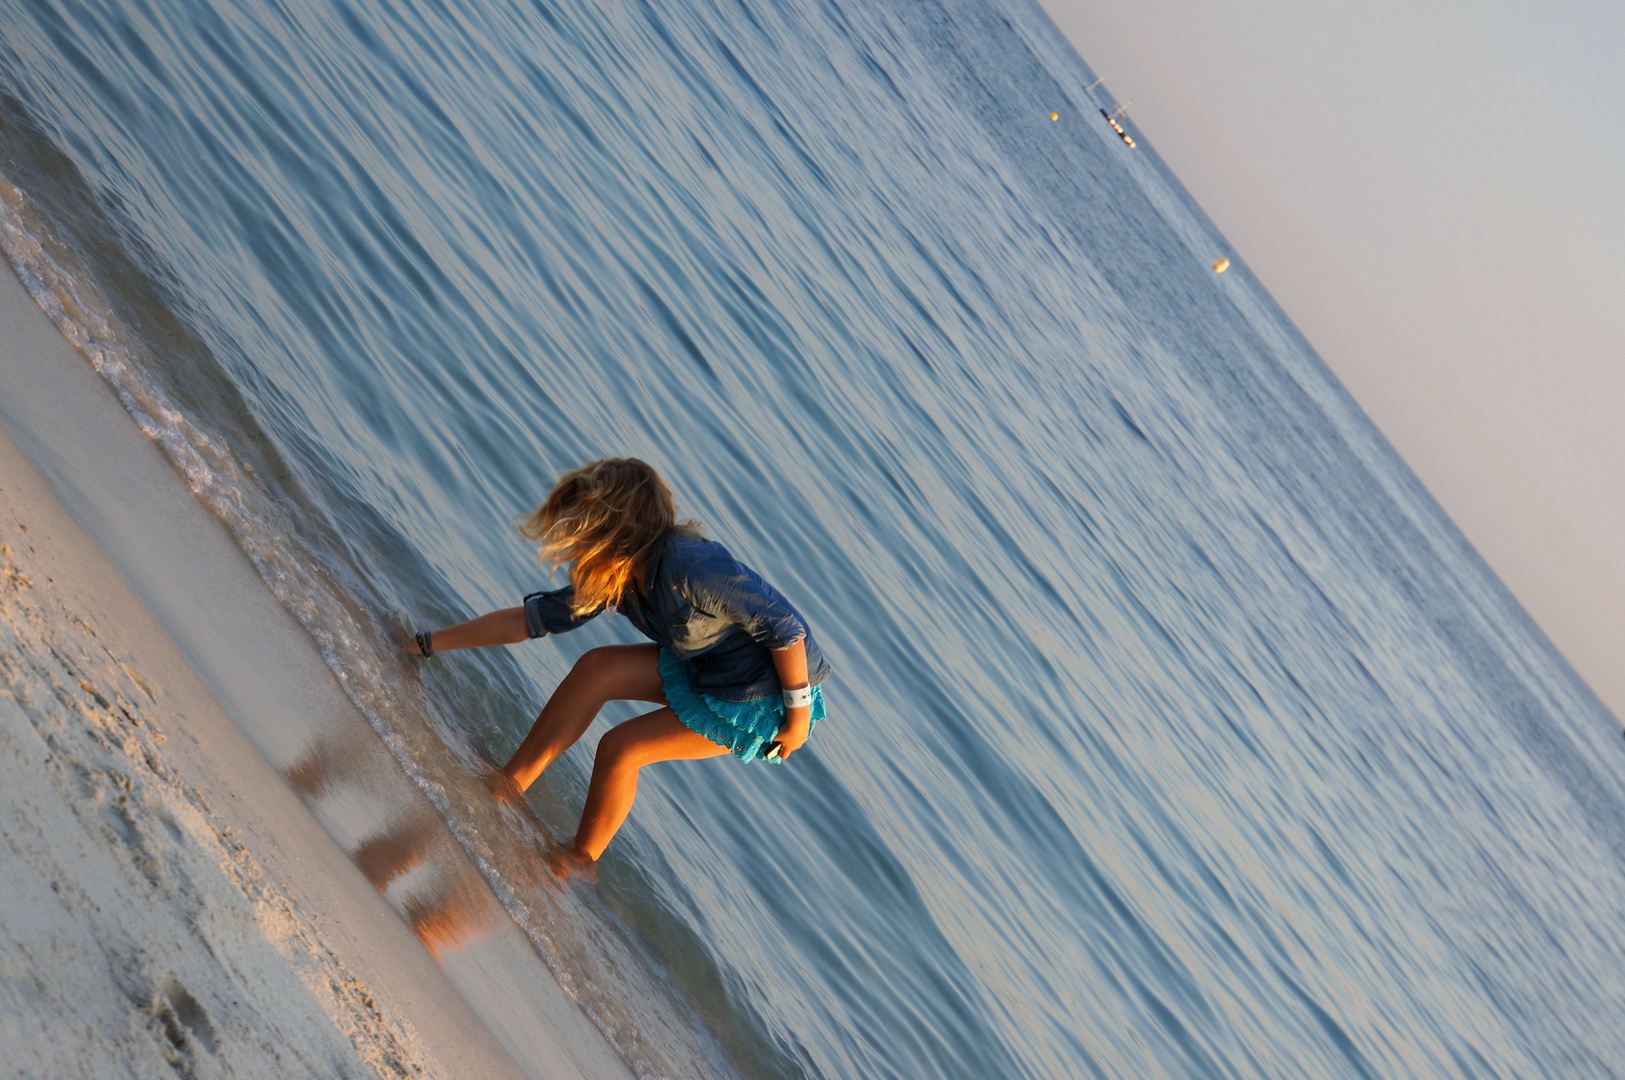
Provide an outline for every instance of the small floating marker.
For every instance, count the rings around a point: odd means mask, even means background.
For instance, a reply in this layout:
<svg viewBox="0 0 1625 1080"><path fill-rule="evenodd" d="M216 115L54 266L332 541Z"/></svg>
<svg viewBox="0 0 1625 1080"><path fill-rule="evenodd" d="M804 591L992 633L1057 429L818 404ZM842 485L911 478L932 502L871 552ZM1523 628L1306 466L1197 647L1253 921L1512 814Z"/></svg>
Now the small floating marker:
<svg viewBox="0 0 1625 1080"><path fill-rule="evenodd" d="M1230 267L1230 260L1226 257L1221 257L1212 264L1214 272L1222 274Z"/></svg>
<svg viewBox="0 0 1625 1080"><path fill-rule="evenodd" d="M1058 122L1059 118L1058 112L1052 111L1050 115L1051 120Z"/></svg>

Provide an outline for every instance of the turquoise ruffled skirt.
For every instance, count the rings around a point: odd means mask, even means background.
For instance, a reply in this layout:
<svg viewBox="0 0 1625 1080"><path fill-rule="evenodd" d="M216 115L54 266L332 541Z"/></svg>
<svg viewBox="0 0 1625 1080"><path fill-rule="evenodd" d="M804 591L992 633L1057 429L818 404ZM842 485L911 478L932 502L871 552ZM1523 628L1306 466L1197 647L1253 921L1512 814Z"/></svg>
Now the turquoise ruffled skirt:
<svg viewBox="0 0 1625 1080"><path fill-rule="evenodd" d="M763 760L776 765L781 759L769 759L762 755L763 748L773 742L784 720L785 711L781 700L775 696L745 703L719 700L694 689L691 684L691 667L663 645L658 652L658 667L667 701L679 719L693 731L726 748L742 761ZM820 687L812 687L811 730L826 715Z"/></svg>

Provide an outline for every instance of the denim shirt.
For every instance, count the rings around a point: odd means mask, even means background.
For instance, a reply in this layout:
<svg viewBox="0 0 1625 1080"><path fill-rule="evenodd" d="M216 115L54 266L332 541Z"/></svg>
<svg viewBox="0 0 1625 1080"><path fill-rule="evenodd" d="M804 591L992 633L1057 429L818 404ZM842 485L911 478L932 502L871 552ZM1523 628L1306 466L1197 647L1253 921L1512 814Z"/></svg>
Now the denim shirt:
<svg viewBox="0 0 1625 1080"><path fill-rule="evenodd" d="M680 533L671 533L651 557L640 588L628 589L616 609L647 637L663 645L692 666L691 686L712 697L735 702L757 700L780 693L781 685L769 652L804 641L810 685L820 685L832 671L814 640L806 621L782 594L716 542ZM523 601L529 637L568 632L600 613L573 614L574 588L567 586L559 590L529 594Z"/></svg>

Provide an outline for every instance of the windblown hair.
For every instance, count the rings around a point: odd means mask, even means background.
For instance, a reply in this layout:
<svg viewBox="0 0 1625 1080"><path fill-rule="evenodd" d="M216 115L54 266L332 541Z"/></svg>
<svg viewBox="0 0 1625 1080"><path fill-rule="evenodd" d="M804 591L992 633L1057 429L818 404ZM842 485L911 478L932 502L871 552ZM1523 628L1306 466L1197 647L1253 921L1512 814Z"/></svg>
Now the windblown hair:
<svg viewBox="0 0 1625 1080"><path fill-rule="evenodd" d="M543 504L516 524L520 533L538 545L538 559L553 568L568 563L570 580L575 590L573 611L584 615L617 605L632 582L633 565L646 559L664 535L676 531L699 535L697 523L678 520L675 499L655 468L636 458L611 458L590 462L563 475Z"/></svg>

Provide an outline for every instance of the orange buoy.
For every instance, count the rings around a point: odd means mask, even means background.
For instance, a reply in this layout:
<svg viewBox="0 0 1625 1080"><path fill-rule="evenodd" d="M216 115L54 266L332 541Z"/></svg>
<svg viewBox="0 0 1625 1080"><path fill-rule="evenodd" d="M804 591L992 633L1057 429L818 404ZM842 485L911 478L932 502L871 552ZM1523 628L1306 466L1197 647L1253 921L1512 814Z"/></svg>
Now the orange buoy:
<svg viewBox="0 0 1625 1080"><path fill-rule="evenodd" d="M1212 264L1214 272L1222 274L1230 265L1230 260L1226 257L1221 257Z"/></svg>

